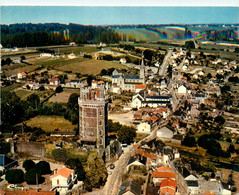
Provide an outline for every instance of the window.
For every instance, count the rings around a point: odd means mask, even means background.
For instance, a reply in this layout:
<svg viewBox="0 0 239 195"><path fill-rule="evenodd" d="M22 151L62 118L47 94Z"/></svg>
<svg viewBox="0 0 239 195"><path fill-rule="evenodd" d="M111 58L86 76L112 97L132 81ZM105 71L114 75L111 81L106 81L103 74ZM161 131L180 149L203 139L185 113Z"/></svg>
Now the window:
<svg viewBox="0 0 239 195"><path fill-rule="evenodd" d="M99 115L100 113L100 116L102 116L102 112L100 111Z"/></svg>
<svg viewBox="0 0 239 195"><path fill-rule="evenodd" d="M59 180L57 180L57 185L59 185Z"/></svg>
<svg viewBox="0 0 239 195"><path fill-rule="evenodd" d="M100 121L100 125L102 125L102 121Z"/></svg>

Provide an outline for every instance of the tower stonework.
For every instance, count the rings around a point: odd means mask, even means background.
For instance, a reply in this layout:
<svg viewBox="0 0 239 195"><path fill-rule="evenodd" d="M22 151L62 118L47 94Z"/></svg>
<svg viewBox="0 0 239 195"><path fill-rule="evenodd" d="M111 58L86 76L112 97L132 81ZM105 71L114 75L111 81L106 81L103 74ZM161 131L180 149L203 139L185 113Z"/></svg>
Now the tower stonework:
<svg viewBox="0 0 239 195"><path fill-rule="evenodd" d="M81 143L92 143L96 144L97 148L103 147L104 148L106 147L107 125L108 114L107 107L107 101L102 96L102 95L101 91L93 90L87 90L82 93L81 92L81 96L78 100L79 108L79 131L80 139Z"/></svg>

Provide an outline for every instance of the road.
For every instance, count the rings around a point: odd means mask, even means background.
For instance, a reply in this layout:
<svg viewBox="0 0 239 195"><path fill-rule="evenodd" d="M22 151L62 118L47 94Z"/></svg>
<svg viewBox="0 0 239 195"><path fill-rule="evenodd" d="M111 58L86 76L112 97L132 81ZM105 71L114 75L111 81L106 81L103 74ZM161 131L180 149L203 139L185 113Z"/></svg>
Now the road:
<svg viewBox="0 0 239 195"><path fill-rule="evenodd" d="M109 170L113 172L112 173L111 175L108 175L107 181L103 189L100 193L102 195L117 195L119 191L120 187L122 183L122 177L125 172L127 165L129 159L133 150L133 146L131 144L124 152L116 162L115 164L115 168L113 170Z"/></svg>
<svg viewBox="0 0 239 195"><path fill-rule="evenodd" d="M167 69L168 63L168 61L172 54L172 50L168 50L168 52L165 56L162 64L159 69L159 76L163 76L162 77L164 76Z"/></svg>

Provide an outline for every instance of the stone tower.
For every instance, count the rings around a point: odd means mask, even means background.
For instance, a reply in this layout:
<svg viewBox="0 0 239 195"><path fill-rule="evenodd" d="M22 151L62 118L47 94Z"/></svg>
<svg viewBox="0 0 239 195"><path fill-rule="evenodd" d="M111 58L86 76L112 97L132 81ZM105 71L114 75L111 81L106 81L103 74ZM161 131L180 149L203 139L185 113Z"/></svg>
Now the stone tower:
<svg viewBox="0 0 239 195"><path fill-rule="evenodd" d="M95 90L88 88L82 90L78 101L79 107L79 128L80 142L83 144L94 144L99 148L105 148L106 146L107 126L108 115L107 106L108 102L105 99L103 90L98 88L94 89Z"/></svg>

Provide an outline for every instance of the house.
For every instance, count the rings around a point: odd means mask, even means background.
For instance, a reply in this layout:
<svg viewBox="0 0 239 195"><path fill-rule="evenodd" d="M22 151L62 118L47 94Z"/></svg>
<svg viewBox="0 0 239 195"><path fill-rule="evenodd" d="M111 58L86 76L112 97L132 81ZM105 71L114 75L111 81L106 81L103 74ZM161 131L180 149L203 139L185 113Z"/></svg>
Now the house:
<svg viewBox="0 0 239 195"><path fill-rule="evenodd" d="M178 91L177 91L179 95L186 95L187 93L187 88L183 85L181 85L178 89Z"/></svg>
<svg viewBox="0 0 239 195"><path fill-rule="evenodd" d="M52 78L49 80L49 84L52 85L59 85L60 83L60 82L59 78Z"/></svg>
<svg viewBox="0 0 239 195"><path fill-rule="evenodd" d="M40 57L51 57L54 56L50 53L42 53L41 52Z"/></svg>
<svg viewBox="0 0 239 195"><path fill-rule="evenodd" d="M195 175L191 174L184 178L185 182L186 180L187 187L189 191L190 194L198 194L199 192L199 186L198 179Z"/></svg>
<svg viewBox="0 0 239 195"><path fill-rule="evenodd" d="M139 93L140 91L145 89L146 87L146 85L135 85L135 93Z"/></svg>
<svg viewBox="0 0 239 195"><path fill-rule="evenodd" d="M163 179L160 185L160 195L174 195L176 191L177 186L177 182L175 180L171 179L166 178L168 179Z"/></svg>
<svg viewBox="0 0 239 195"><path fill-rule="evenodd" d="M174 172L172 172L172 169L168 167L164 166L160 167L156 170L156 171L152 173L153 182L154 184L162 182L162 180L166 179L170 179L175 180L176 176Z"/></svg>
<svg viewBox="0 0 239 195"><path fill-rule="evenodd" d="M126 59L125 58L121 58L120 61L121 64L126 64Z"/></svg>
<svg viewBox="0 0 239 195"><path fill-rule="evenodd" d="M23 79L27 77L27 74L24 72L20 72L22 73L18 73L17 76L18 79Z"/></svg>
<svg viewBox="0 0 239 195"><path fill-rule="evenodd" d="M69 59L73 59L76 58L76 55L73 53L69 54L68 57Z"/></svg>
<svg viewBox="0 0 239 195"><path fill-rule="evenodd" d="M20 64L22 62L21 59L15 59L11 62L15 64Z"/></svg>
<svg viewBox="0 0 239 195"><path fill-rule="evenodd" d="M137 108L138 110L141 106L142 108L142 103L144 100L144 96L143 92L141 92L133 96L131 106L133 108Z"/></svg>
<svg viewBox="0 0 239 195"><path fill-rule="evenodd" d="M141 195L141 186L132 180L128 181L122 184L119 191L118 195Z"/></svg>
<svg viewBox="0 0 239 195"><path fill-rule="evenodd" d="M77 175L76 175L74 170L65 167L57 170L56 174L54 174L51 178L52 184L52 188L57 190L58 191L62 194L65 194L68 190L69 189L73 186L77 178Z"/></svg>
<svg viewBox="0 0 239 195"><path fill-rule="evenodd" d="M118 94L122 93L121 92L121 90L120 86L116 85L115 85L113 86L112 87L112 92Z"/></svg>
<svg viewBox="0 0 239 195"><path fill-rule="evenodd" d="M151 125L145 122L141 123L137 126L137 132L142 133L150 133L151 131Z"/></svg>
<svg viewBox="0 0 239 195"><path fill-rule="evenodd" d="M130 168L130 167L135 166L140 167L138 166L143 167L147 166L146 165L146 162L147 158L139 154L135 154L134 156L131 156L128 162L127 168L127 172Z"/></svg>
<svg viewBox="0 0 239 195"><path fill-rule="evenodd" d="M163 140L168 140L172 138L174 134L172 130L171 130L165 126L157 130L157 137Z"/></svg>

